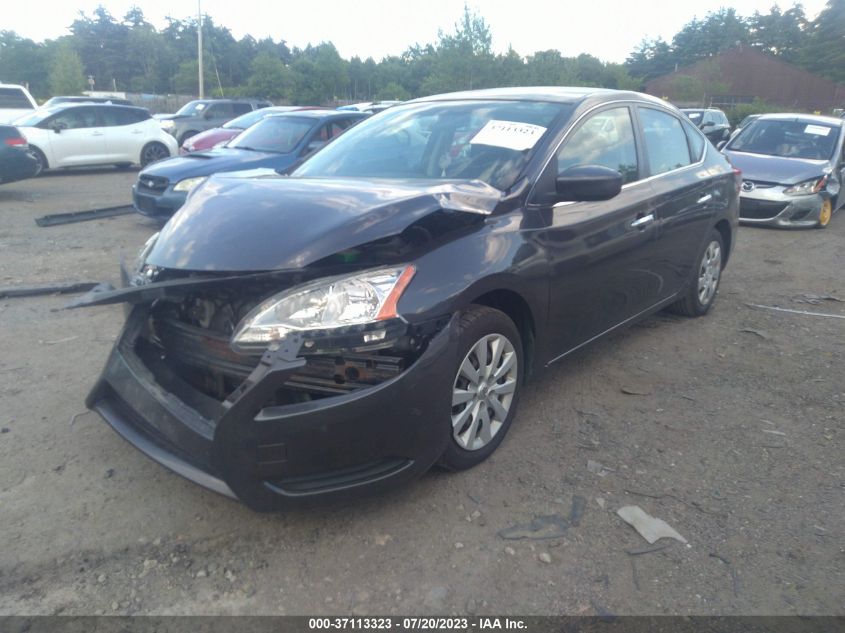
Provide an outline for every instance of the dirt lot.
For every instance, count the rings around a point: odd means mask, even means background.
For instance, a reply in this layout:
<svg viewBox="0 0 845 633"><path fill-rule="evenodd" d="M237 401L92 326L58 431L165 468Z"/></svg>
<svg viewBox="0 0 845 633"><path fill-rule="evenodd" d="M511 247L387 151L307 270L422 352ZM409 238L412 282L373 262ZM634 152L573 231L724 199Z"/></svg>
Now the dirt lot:
<svg viewBox="0 0 845 633"><path fill-rule="evenodd" d="M457 474L434 472L394 494L313 510L262 516L172 475L130 447L93 414L78 415L123 320L120 306L63 312L66 296L0 300L0 614L444 613L595 614L843 614L842 588L845 584L845 320L754 309L749 302L845 316L845 304L823 296L845 298L845 212L825 231L790 232L743 228L714 312L699 321L658 315L567 360L527 389L512 432L494 457L473 471ZM32 219L43 214L126 203L135 173L104 170L51 175L0 187L0 286L79 280L116 280L119 256L132 256L156 227L134 215L54 228L37 228ZM583 519L560 539L505 541L497 531L542 515L569 515L575 495L587 500ZM665 520L689 541L689 547L674 541L658 552L631 555L648 544L614 512L629 503Z"/></svg>

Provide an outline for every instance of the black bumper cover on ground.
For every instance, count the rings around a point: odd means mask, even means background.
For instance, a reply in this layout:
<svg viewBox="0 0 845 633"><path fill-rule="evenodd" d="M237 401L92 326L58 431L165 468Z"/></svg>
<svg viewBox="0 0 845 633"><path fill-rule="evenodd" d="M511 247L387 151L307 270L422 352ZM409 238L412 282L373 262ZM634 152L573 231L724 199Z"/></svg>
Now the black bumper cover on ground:
<svg viewBox="0 0 845 633"><path fill-rule="evenodd" d="M454 320L433 337L423 355L404 372L386 382L344 395L290 405L264 407L303 360L268 352L249 379L224 403L211 399L137 353L136 343L148 313L146 305L134 308L100 378L87 400L88 407L98 412L122 437L148 456L173 471L213 491L239 499L255 510L271 510L319 499L344 498L355 492L375 492L423 474L441 455L450 436L450 390L455 351Z"/></svg>

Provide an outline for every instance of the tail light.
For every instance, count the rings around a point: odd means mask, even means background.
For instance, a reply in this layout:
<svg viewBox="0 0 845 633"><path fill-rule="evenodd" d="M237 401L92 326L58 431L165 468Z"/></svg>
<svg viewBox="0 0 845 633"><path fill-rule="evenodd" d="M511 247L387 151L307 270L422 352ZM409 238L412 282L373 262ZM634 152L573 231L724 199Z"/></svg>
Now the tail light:
<svg viewBox="0 0 845 633"><path fill-rule="evenodd" d="M4 143L9 146L25 146L28 144L27 140L23 137L14 137L10 138L5 138Z"/></svg>

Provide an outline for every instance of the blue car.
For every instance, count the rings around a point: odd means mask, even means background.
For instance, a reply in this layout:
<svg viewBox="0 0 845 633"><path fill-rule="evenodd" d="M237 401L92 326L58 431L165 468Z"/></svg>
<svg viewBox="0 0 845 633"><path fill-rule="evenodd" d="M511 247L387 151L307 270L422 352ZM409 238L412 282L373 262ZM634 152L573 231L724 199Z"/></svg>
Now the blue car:
<svg viewBox="0 0 845 633"><path fill-rule="evenodd" d="M234 138L226 146L157 162L141 171L133 188L133 205L138 212L159 219L167 219L183 205L190 191L212 174L265 168L281 172L289 168L301 158L319 149L329 141L369 115L358 112L311 110L274 115L261 120Z"/></svg>

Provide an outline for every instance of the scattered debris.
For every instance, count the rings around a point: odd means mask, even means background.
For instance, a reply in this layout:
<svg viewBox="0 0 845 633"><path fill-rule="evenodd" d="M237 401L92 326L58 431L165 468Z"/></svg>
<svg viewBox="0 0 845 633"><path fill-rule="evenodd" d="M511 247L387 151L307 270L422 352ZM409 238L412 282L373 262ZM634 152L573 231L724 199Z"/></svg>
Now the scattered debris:
<svg viewBox="0 0 845 633"><path fill-rule="evenodd" d="M769 306L757 304L745 304L748 306L754 308L764 309L781 312L812 316L845 319L845 315L839 315L833 314L790 309L773 306Z"/></svg>
<svg viewBox="0 0 845 633"><path fill-rule="evenodd" d="M606 503L605 499L604 499L600 497L596 497L596 502L602 510L603 509L605 508Z"/></svg>
<svg viewBox="0 0 845 633"><path fill-rule="evenodd" d="M767 332L750 328L745 328L740 330L740 332L753 334L765 340L771 340L771 336Z"/></svg>
<svg viewBox="0 0 845 633"><path fill-rule="evenodd" d="M52 214L43 216L35 219L36 224L40 227L46 227L80 222L104 218L131 214L135 212L131 205L121 205L123 206L109 207L82 211Z"/></svg>
<svg viewBox="0 0 845 633"><path fill-rule="evenodd" d="M79 412L75 414L70 418L69 425L72 426L75 424L77 418L78 418L89 413L90 413L90 409L85 411Z"/></svg>
<svg viewBox="0 0 845 633"><path fill-rule="evenodd" d="M617 514L626 522L635 528L642 537L652 545L661 538L673 538L687 545L688 541L677 532L667 523L661 519L653 518L645 512L638 506L625 506L617 510Z"/></svg>
<svg viewBox="0 0 845 633"><path fill-rule="evenodd" d="M68 283L39 286L13 286L0 288L0 298L29 297L56 294L69 294L87 292L99 286L99 282L72 282ZM11 371L16 368L2 370L5 371Z"/></svg>
<svg viewBox="0 0 845 633"><path fill-rule="evenodd" d="M376 535L374 539L376 545L381 546L386 546L387 543L392 540L392 536L388 534L383 535Z"/></svg>
<svg viewBox="0 0 845 633"><path fill-rule="evenodd" d="M614 469L607 467L596 461L592 460L587 460L587 470L592 473L597 475L600 477L604 477L611 472L615 472Z"/></svg>
<svg viewBox="0 0 845 633"><path fill-rule="evenodd" d="M786 436L786 433L781 431L770 429L762 429L762 432L774 435L782 436Z"/></svg>
<svg viewBox="0 0 845 633"><path fill-rule="evenodd" d="M622 386L621 389L622 393L629 395L633 395L644 396L652 395L652 391L650 388L642 386Z"/></svg>
<svg viewBox="0 0 845 633"><path fill-rule="evenodd" d="M738 574L729 560L715 552L710 552L709 556L720 561L728 567L732 582L732 589L735 596L738 596L740 591L740 582Z"/></svg>
<svg viewBox="0 0 845 633"><path fill-rule="evenodd" d="M632 576L635 587L637 591L641 590L640 586L638 573L635 560L634 558L629 558L632 570Z"/></svg>
<svg viewBox="0 0 845 633"><path fill-rule="evenodd" d="M464 544L461 542L456 542L454 545L455 549L462 549L464 548Z"/></svg>
<svg viewBox="0 0 845 633"><path fill-rule="evenodd" d="M550 564L552 561L550 554L546 552L541 552L538 556L538 560L546 564Z"/></svg>
<svg viewBox="0 0 845 633"><path fill-rule="evenodd" d="M39 343L46 345L53 345L77 339L79 337L76 335L60 339L48 341L39 341Z"/></svg>
<svg viewBox="0 0 845 633"><path fill-rule="evenodd" d="M806 303L816 305L823 303L824 301L839 302L845 302L845 300L832 295L820 295L805 293L792 300L797 303Z"/></svg>
<svg viewBox="0 0 845 633"><path fill-rule="evenodd" d="M519 524L500 530L497 534L502 538L508 540L518 540L522 539L543 540L563 537L570 527L577 527L580 523L587 506L587 499L578 495L573 495L569 518L565 518L558 514L545 515L537 517L528 524Z"/></svg>
<svg viewBox="0 0 845 633"><path fill-rule="evenodd" d="M10 429L7 427L3 427L1 428L0 429L0 434L5 434L10 432Z"/></svg>
<svg viewBox="0 0 845 633"><path fill-rule="evenodd" d="M634 556L642 555L659 551L668 547L672 544L668 542L663 543L655 546L643 548L625 550L629 555Z"/></svg>

